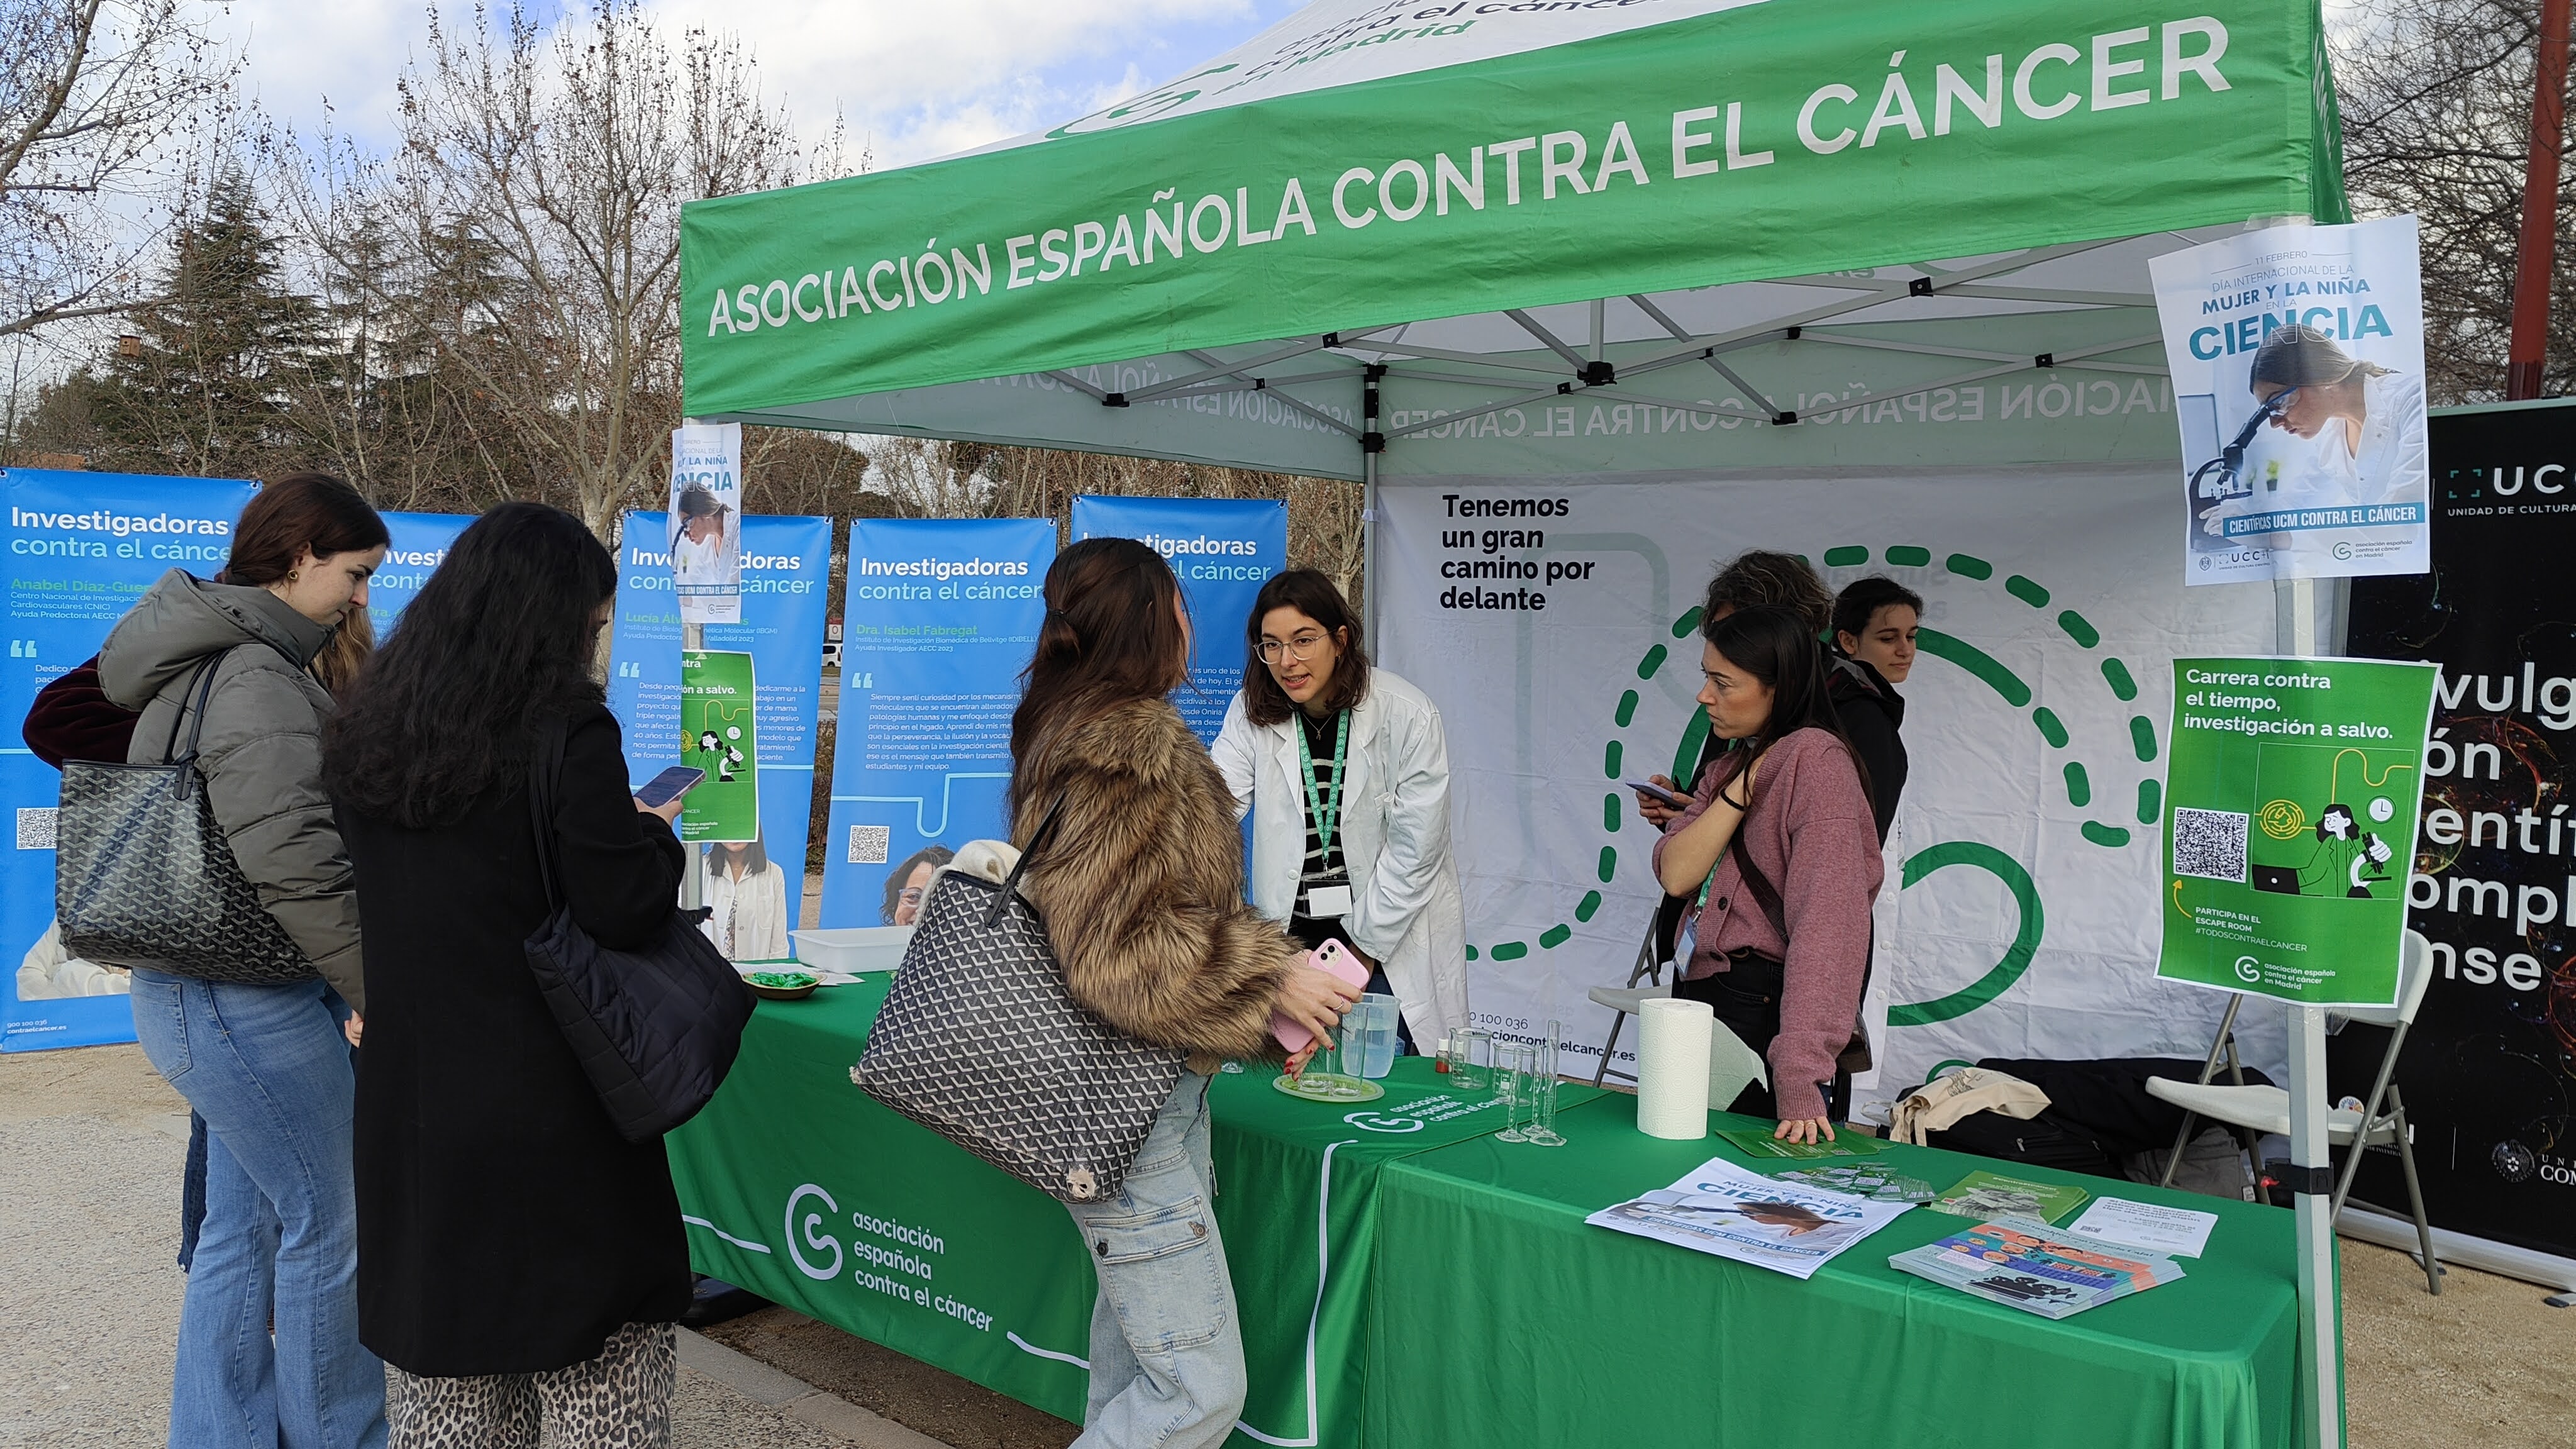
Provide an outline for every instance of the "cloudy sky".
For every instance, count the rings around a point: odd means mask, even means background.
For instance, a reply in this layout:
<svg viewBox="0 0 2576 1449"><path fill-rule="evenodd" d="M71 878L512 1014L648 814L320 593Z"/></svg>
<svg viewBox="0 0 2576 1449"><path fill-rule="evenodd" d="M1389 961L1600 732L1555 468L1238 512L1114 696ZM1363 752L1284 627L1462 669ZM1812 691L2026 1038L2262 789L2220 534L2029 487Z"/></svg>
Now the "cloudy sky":
<svg viewBox="0 0 2576 1449"><path fill-rule="evenodd" d="M1296 0L737 0L649 0L650 7L673 26L733 32L753 50L769 96L791 108L806 139L824 136L836 112L847 120L852 146L871 144L880 167L941 155L1067 120L1154 84L1249 37L1300 6ZM383 141L392 133L395 81L425 32L429 0L233 0L223 29L247 60L247 81L265 110L308 131L325 117L364 140ZM562 0L535 0L536 14L561 14ZM438 3L453 20L470 23L467 6Z"/></svg>

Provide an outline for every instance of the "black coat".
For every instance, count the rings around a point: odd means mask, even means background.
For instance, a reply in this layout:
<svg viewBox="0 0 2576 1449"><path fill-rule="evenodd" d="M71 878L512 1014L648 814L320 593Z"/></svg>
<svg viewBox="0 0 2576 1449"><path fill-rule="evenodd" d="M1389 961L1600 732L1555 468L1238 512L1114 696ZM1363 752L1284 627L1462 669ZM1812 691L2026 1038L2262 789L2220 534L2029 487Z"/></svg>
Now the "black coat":
<svg viewBox="0 0 2576 1449"><path fill-rule="evenodd" d="M1827 690L1840 722L1868 776L1878 839L1884 844L1892 825L1908 775L1909 761L1900 735L1905 702L1873 667L1864 661L1833 655Z"/></svg>
<svg viewBox="0 0 2576 1449"><path fill-rule="evenodd" d="M369 1003L358 1070L355 1129L360 1339L385 1360L416 1375L443 1377L552 1370L593 1358L622 1323L675 1321L691 1302L690 1264L663 1144L628 1145L616 1132L537 990L523 946L548 915L523 779L488 792L456 825L414 830L342 806L339 825L356 872ZM579 923L604 945L631 949L657 937L675 908L684 852L665 823L634 808L618 723L603 706L587 705L570 717L554 828L565 893Z"/></svg>

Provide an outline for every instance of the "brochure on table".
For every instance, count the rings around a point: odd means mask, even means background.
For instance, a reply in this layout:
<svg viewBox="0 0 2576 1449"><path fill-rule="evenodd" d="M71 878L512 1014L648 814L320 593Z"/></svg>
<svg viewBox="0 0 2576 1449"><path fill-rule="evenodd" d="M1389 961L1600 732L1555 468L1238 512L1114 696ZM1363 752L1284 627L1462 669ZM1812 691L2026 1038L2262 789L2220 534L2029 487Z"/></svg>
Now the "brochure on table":
<svg viewBox="0 0 2576 1449"><path fill-rule="evenodd" d="M1590 1215L1586 1223L1669 1243L1805 1279L1835 1257L1911 1208L1909 1203L1873 1201L1760 1176L1715 1157L1671 1185Z"/></svg>
<svg viewBox="0 0 2576 1449"><path fill-rule="evenodd" d="M2202 1254L2219 1217L2213 1213L2115 1198L2098 1198L2067 1230L2072 1233L2150 1252L2196 1258Z"/></svg>
<svg viewBox="0 0 2576 1449"><path fill-rule="evenodd" d="M1980 1170L1956 1182L1930 1205L1936 1210L1961 1217L1982 1218L2014 1217L2036 1219L2051 1223L2061 1222L2090 1196L2085 1189L2066 1184L2036 1182Z"/></svg>
<svg viewBox="0 0 2576 1449"><path fill-rule="evenodd" d="M2185 1273L2172 1259L2056 1229L2034 1219L2008 1217L1964 1228L1934 1242L1890 1256L1890 1266L1975 1296L2053 1319L2062 1319L2112 1300L2180 1279Z"/></svg>

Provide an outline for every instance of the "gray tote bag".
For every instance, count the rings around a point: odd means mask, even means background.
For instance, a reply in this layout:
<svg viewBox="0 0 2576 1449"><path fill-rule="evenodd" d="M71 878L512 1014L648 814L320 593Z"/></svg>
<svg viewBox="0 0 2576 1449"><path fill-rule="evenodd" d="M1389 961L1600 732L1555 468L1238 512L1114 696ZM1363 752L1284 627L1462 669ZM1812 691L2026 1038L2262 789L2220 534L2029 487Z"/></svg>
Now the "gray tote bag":
<svg viewBox="0 0 2576 1449"><path fill-rule="evenodd" d="M214 813L197 759L207 705L222 652L207 657L182 700L160 763L126 764L65 760L57 825L56 912L65 951L94 962L230 983L283 984L315 979L318 971L264 905L240 866ZM181 718L188 720L185 749L178 746Z"/></svg>
<svg viewBox="0 0 2576 1449"><path fill-rule="evenodd" d="M917 929L850 1079L876 1100L1061 1202L1091 1203L1115 1195L1184 1068L1185 1054L1122 1034L1073 1000L1042 920L1016 889L1022 874L1051 838L1063 803L1059 797L1006 881L999 884L953 871L942 875L920 910Z"/></svg>

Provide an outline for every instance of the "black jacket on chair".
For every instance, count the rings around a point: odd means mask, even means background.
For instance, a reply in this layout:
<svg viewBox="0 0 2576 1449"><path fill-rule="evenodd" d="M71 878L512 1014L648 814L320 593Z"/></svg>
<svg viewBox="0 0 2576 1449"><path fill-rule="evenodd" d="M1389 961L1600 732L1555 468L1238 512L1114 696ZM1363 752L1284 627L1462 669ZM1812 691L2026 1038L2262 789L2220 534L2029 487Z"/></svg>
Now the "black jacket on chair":
<svg viewBox="0 0 2576 1449"><path fill-rule="evenodd" d="M690 1262L662 1141L624 1142L540 993L524 945L550 914L537 862L524 772L512 769L453 825L416 830L342 807L339 826L356 871L369 1002L357 1084L355 1139L361 1340L388 1362L417 1375L442 1377L544 1371L593 1359L623 1323L676 1321L691 1303ZM578 923L604 945L632 949L658 939L672 916L685 856L668 824L635 808L617 720L596 703L570 715L554 822L562 888Z"/></svg>

